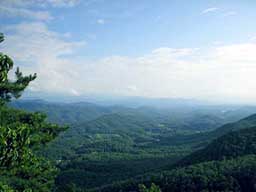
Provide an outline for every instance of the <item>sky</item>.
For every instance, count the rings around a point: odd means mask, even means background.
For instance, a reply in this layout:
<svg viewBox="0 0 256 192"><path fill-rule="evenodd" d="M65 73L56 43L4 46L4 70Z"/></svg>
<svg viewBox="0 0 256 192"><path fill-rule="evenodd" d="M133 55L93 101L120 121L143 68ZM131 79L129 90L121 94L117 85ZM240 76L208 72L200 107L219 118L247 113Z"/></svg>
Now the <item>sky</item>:
<svg viewBox="0 0 256 192"><path fill-rule="evenodd" d="M182 98L218 101L256 103L256 10L256 1L251 0L123 0L0 0L0 31L5 34L5 41L0 46L0 51L11 56L15 62L25 74L37 72L38 78L28 87L31 95L41 93L76 96L93 95L134 96L160 98Z"/></svg>

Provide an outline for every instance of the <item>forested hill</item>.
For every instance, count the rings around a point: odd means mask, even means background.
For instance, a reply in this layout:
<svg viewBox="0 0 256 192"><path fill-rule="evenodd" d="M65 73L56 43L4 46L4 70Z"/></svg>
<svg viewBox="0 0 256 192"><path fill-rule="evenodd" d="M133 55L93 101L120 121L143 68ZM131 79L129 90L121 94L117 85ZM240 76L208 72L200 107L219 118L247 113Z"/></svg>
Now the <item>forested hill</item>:
<svg viewBox="0 0 256 192"><path fill-rule="evenodd" d="M254 146L250 146L247 142L256 142L254 135L256 131L256 113L245 118L233 123L229 123L222 126L210 132L199 134L187 136L183 136L176 138L180 143L184 138L183 142L191 145L201 143L210 143L206 147L200 150L196 151L190 155L181 160L177 165L181 166L194 164L195 163L211 160L220 160L224 158L233 157L239 154L243 155L250 154L254 150ZM244 145L248 145L247 148L246 150L242 150L247 146ZM248 147L252 147L250 150Z"/></svg>
<svg viewBox="0 0 256 192"><path fill-rule="evenodd" d="M236 122L227 124L213 131L212 134L216 137L222 136L223 135L231 131L235 131L239 130L256 126L256 114L253 114Z"/></svg>
<svg viewBox="0 0 256 192"><path fill-rule="evenodd" d="M255 192L256 162L256 155L247 155L245 156L240 156L236 158L228 160L216 161L210 161L202 163L192 165L187 167L165 171L157 173L154 173L138 177L134 180L128 180L110 185L104 186L100 188L95 188L88 191L92 192L136 192L140 191L138 186L142 183L147 186L150 186L152 182L161 188L161 192L206 192L210 191L215 192L221 191L244 192Z"/></svg>
<svg viewBox="0 0 256 192"><path fill-rule="evenodd" d="M256 191L255 185L256 171L256 128L255 120L256 116L253 115L235 123L222 126L229 130L226 134L214 140L207 146L204 149L197 151L186 157L169 170L155 172L138 177L128 181L124 181L117 184L110 185L95 189L92 191L109 191L116 192L122 189L122 191L138 191L138 184L142 183L148 186L153 182L159 186L163 192L177 192L190 191L194 192L201 191L240 191L244 192L251 191Z"/></svg>
<svg viewBox="0 0 256 192"><path fill-rule="evenodd" d="M210 143L207 147L201 150L195 152L185 158L178 163L178 165L189 165L201 162L209 161L214 160L220 160L234 158L234 157L246 155L251 154L256 154L256 126L254 125L255 127L248 128L235 131L233 131L224 135Z"/></svg>
<svg viewBox="0 0 256 192"><path fill-rule="evenodd" d="M209 143L213 140L218 138L230 132L239 130L249 128L256 126L256 114L254 114L231 123L228 123L212 131L197 134L187 135L181 135L173 137L162 137L160 143L165 144L170 143L168 144L175 145L185 144L192 145L198 145L202 144Z"/></svg>

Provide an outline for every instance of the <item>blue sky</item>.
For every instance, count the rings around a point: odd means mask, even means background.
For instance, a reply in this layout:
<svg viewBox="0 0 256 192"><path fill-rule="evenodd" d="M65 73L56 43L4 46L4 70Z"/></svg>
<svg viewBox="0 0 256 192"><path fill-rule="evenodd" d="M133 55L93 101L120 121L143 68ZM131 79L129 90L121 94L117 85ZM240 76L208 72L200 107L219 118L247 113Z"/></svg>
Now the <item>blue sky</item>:
<svg viewBox="0 0 256 192"><path fill-rule="evenodd" d="M39 92L77 95L98 94L129 96L162 97L176 97L215 100L253 101L256 96L255 73L256 53L256 27L255 23L256 15L255 9L256 1L250 0L239 1L223 0L198 0L192 1L182 0L54 0L0 0L0 28L6 35L6 42L0 46L1 50L11 55L19 66L28 73L36 71L40 77L31 85L30 92Z"/></svg>
<svg viewBox="0 0 256 192"><path fill-rule="evenodd" d="M150 0L120 0L111 0L109 1L92 1L95 3L81 3L76 7L72 9L55 9L52 12L55 17L64 18L64 22L60 19L55 22L49 23L49 28L63 33L67 32L71 33L73 38L77 40L86 40L88 44L85 54L89 56L107 56L112 54L125 55L135 55L144 54L158 47L173 47L177 48L190 47L202 47L209 46L216 42L231 43L240 42L246 40L251 36L255 34L256 27L252 18L256 18L255 8L256 2L252 1L216 1L198 0L189 2L186 0L164 0L160 1ZM209 9L209 12L202 12Z"/></svg>

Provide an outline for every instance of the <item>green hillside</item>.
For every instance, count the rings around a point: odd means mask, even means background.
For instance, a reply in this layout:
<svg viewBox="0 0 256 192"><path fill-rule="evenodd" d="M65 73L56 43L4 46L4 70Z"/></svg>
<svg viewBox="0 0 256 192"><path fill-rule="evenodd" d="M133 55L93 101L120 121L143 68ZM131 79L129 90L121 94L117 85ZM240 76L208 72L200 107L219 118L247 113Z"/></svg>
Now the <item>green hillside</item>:
<svg viewBox="0 0 256 192"><path fill-rule="evenodd" d="M145 185L149 186L152 182L159 186L162 192L186 192L225 191L248 192L252 192L256 190L255 186L256 182L255 180L256 176L256 155L248 155L229 160L215 161L211 161L197 164L182 168L169 171L165 171L160 173L150 174L143 176L137 178L137 180L129 180L98 188L93 189L88 191L113 192L118 192L122 191L124 192L139 191L138 187L140 183L144 183Z"/></svg>
<svg viewBox="0 0 256 192"><path fill-rule="evenodd" d="M256 114L253 114L236 122L227 124L219 128L212 132L212 134L216 137L217 137L221 136L231 131L235 131L247 128L254 127L256 124Z"/></svg>
<svg viewBox="0 0 256 192"><path fill-rule="evenodd" d="M248 128L256 126L256 115L254 114L237 121L236 121L232 123L228 123L214 130L209 132L205 132L197 134L188 135L168 136L165 135L160 138L160 142L157 143L159 144L172 145L179 145L183 144L197 146L205 146L211 142L213 140L224 135L229 132Z"/></svg>
<svg viewBox="0 0 256 192"><path fill-rule="evenodd" d="M230 132L214 140L205 148L197 151L188 156L179 162L179 165L186 165L213 160L219 160L228 159L240 156L251 154L256 154L256 127L251 127L253 128L248 128Z"/></svg>
<svg viewBox="0 0 256 192"><path fill-rule="evenodd" d="M99 191L118 191L122 188L122 191L138 191L138 185L142 183L149 186L152 182L158 185L162 191L241 191L255 191L256 177L255 173L256 169L256 161L255 157L256 151L256 126L253 126L255 122L255 114L249 117L234 123L225 125L214 131L211 134L215 135L220 130L227 133L216 139L215 139L208 145L206 147L191 154L176 163L172 165L170 169L164 169L157 171L152 171L141 176L138 176L130 180L120 182L117 184L109 185L94 190Z"/></svg>

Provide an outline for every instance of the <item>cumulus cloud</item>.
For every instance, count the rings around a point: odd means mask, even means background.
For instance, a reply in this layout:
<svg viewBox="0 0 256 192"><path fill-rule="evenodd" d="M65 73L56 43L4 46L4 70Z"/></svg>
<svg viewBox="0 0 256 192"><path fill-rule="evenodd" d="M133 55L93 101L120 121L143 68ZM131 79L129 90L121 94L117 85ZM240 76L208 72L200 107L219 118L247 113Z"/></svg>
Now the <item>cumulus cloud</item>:
<svg viewBox="0 0 256 192"><path fill-rule="evenodd" d="M78 47L83 46L86 42L68 42L62 38L63 35L48 30L46 24L39 22L32 23L23 23L16 25L4 27L4 32L13 34L7 36L6 40L3 44L3 51L12 56L17 63L28 73L37 72L39 76L36 83L32 85L32 90L50 90L60 92L64 90L63 88L66 87L66 91L74 92L72 87L70 83L73 83L72 78L78 75L73 69L75 64L72 59L68 59L67 55L72 55L73 53Z"/></svg>
<svg viewBox="0 0 256 192"><path fill-rule="evenodd" d="M49 30L45 24L38 22L34 23L27 23L6 27L5 31L9 33L1 50L14 57L15 63L28 73L38 72L38 78L31 86L32 91L39 91L72 94L73 95L100 94L105 94L131 96L164 97L172 97L195 98L215 100L222 99L236 99L253 101L256 96L256 85L255 81L256 67L256 57L255 53L256 47L256 43L252 42L238 44L224 45L216 45L210 48L205 49L191 48L175 48L165 47L157 48L146 54L137 57L117 56L112 56L90 60L79 57L75 57L75 52L83 46L85 42L72 42L68 41L60 34Z"/></svg>

